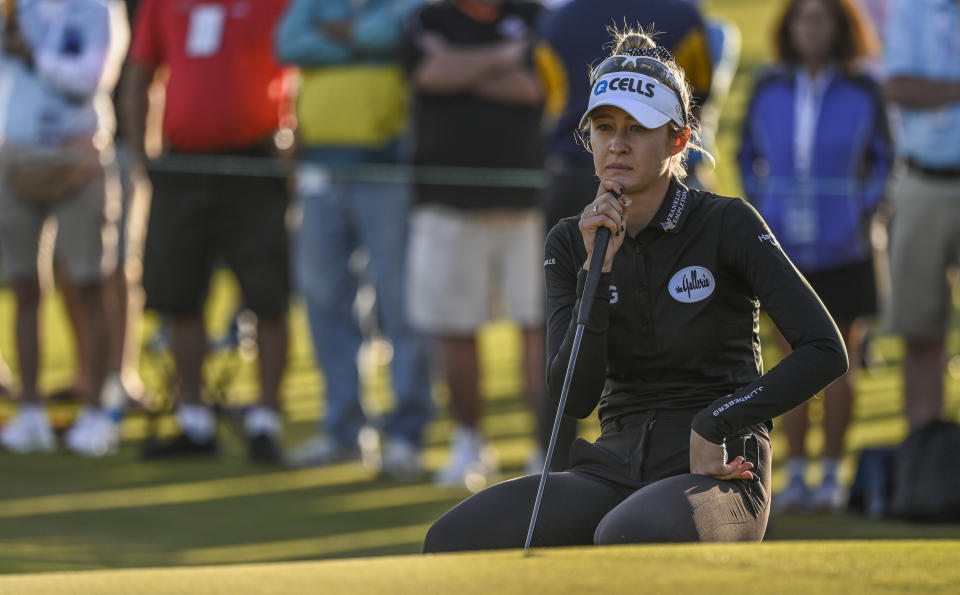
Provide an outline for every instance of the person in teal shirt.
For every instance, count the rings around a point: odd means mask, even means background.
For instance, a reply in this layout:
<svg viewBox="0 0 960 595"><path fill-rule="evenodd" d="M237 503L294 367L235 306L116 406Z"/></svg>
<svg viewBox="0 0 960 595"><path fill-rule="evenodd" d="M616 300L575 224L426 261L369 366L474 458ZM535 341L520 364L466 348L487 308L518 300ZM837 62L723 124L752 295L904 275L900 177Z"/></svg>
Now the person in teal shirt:
<svg viewBox="0 0 960 595"><path fill-rule="evenodd" d="M407 114L407 89L403 72L395 60L405 18L422 0L294 0L281 20L275 36L275 50L280 61L302 68L302 81L297 104L301 165L297 178L297 195L302 207L302 221L295 247L295 278L306 305L316 360L326 379L326 414L322 431L291 452L290 461L295 466L322 465L361 457L358 438L369 422L362 408L357 355L365 338L353 307L362 278L349 264L356 251L365 250L370 259L362 274L376 290L378 325L393 347L392 372L395 407L382 423L385 445L382 453L374 453L384 474L405 479L421 474L420 453L423 429L430 417L431 400L426 342L408 325L403 304L409 196L407 187L402 182L339 177L345 168L368 164L392 164L397 160Z"/></svg>

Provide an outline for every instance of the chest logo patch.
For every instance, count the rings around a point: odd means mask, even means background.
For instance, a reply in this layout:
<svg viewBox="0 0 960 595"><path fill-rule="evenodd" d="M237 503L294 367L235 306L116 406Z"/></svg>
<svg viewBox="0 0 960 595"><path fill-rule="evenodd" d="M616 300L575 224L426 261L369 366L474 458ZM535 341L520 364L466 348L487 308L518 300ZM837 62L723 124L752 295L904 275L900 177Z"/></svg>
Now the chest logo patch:
<svg viewBox="0 0 960 595"><path fill-rule="evenodd" d="M692 303L701 301L713 294L715 286L715 280L713 275L708 269L698 266L691 266L680 270L671 277L668 287L671 297L680 302L687 303Z"/></svg>

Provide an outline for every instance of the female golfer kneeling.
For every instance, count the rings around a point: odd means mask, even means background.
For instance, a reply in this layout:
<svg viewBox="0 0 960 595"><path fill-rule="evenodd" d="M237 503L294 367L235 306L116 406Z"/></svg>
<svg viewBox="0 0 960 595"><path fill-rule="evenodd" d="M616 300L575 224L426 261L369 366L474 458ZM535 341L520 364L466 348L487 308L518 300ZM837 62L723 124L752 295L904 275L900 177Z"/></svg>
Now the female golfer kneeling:
<svg viewBox="0 0 960 595"><path fill-rule="evenodd" d="M595 443L578 440L571 451L570 470L548 476L532 544L538 546L651 542L762 540L770 513L771 419L804 402L846 371L848 362L842 339L824 306L778 245L762 218L742 200L688 189L680 182L691 135L690 96L682 70L641 30L616 33L616 50L592 72L589 106L580 126L600 179L596 199L578 216L562 220L548 235L545 258L548 325L548 382L551 398L558 399L570 355L583 286L592 257L604 258L601 278L578 355L565 414L583 419L598 405L602 432ZM540 479L536 474L495 485L458 504L429 529L424 552L522 547ZM761 305L794 349L778 366L763 374L757 326ZM591 254L598 228L609 227L611 235L606 255Z"/></svg>

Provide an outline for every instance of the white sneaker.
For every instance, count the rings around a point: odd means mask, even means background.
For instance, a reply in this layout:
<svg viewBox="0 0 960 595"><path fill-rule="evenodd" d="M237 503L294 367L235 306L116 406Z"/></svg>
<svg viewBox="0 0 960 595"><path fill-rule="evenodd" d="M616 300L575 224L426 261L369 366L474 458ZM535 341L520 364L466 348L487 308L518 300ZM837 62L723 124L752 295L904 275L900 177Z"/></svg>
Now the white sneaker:
<svg viewBox="0 0 960 595"><path fill-rule="evenodd" d="M52 452L56 447L56 440L46 413L41 407L30 405L23 405L18 412L0 431L0 444L7 450L20 454L25 454L35 452Z"/></svg>
<svg viewBox="0 0 960 595"><path fill-rule="evenodd" d="M381 472L391 478L404 481L415 480L423 474L423 468L420 457L420 450L407 440L398 439L388 441L382 453Z"/></svg>
<svg viewBox="0 0 960 595"><path fill-rule="evenodd" d="M484 446L482 438L476 431L463 428L459 428L452 434L451 447L451 454L447 464L434 475L434 483L440 487L459 488L465 487L472 492L480 491L487 486L497 467L492 451Z"/></svg>
<svg viewBox="0 0 960 595"><path fill-rule="evenodd" d="M346 447L330 437L319 435L315 435L290 451L286 458L287 464L294 467L324 466L343 462L360 460L361 454L359 447Z"/></svg>
<svg viewBox="0 0 960 595"><path fill-rule="evenodd" d="M360 452L360 457L365 468L374 472L382 471L382 463L381 442L380 433L373 427L366 425L361 428L358 434L357 442Z"/></svg>
<svg viewBox="0 0 960 595"><path fill-rule="evenodd" d="M842 512L846 504L846 492L834 476L826 476L821 484L813 493L811 497L811 507L815 510L823 512Z"/></svg>
<svg viewBox="0 0 960 595"><path fill-rule="evenodd" d="M113 421L118 423L123 418L129 398L130 398L121 380L121 375L117 372L112 372L107 375L105 379L101 390L100 401L101 406Z"/></svg>
<svg viewBox="0 0 960 595"><path fill-rule="evenodd" d="M68 449L79 455L91 457L102 457L116 452L119 439L119 431L118 424L103 410L97 409L83 408L73 425L68 431L65 437L65 443Z"/></svg>
<svg viewBox="0 0 960 595"><path fill-rule="evenodd" d="M811 495L806 485L801 477L791 478L786 488L775 496L773 500L773 510L775 514L790 512L806 511L810 509L811 503Z"/></svg>

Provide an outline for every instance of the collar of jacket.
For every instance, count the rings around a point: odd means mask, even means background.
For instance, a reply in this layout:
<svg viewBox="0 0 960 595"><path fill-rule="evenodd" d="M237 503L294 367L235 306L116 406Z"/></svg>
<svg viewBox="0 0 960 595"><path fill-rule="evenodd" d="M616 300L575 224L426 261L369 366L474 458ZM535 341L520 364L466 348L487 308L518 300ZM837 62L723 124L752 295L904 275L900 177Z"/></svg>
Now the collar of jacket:
<svg viewBox="0 0 960 595"><path fill-rule="evenodd" d="M669 186L665 198L657 212L648 225L648 227L658 228L665 232L678 233L692 208L692 192L675 177L673 177Z"/></svg>

